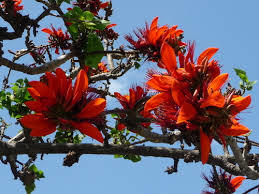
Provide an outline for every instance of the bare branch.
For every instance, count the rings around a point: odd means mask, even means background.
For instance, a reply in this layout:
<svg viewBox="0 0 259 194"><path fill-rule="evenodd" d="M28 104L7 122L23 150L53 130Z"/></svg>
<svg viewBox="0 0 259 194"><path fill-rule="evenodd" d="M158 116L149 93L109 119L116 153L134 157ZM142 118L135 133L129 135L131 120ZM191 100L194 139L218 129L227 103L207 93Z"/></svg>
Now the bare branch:
<svg viewBox="0 0 259 194"><path fill-rule="evenodd" d="M19 71L30 75L40 74L49 71L53 71L53 70L61 65L74 56L73 53L67 53L69 54L62 55L60 56L56 59L44 64L41 66L33 68L34 67L29 67L23 64L18 64L11 61L5 58L0 58L0 65L2 65L8 67L13 70Z"/></svg>
<svg viewBox="0 0 259 194"><path fill-rule="evenodd" d="M70 151L74 151L79 154L98 154L107 155L122 154L120 155L131 154L145 156L162 157L167 158L180 159L184 159L185 162L200 162L200 154L199 150L185 150L173 148L160 147L142 146L126 146L110 145L106 146L91 144L73 144L69 143L65 144L58 144L46 143L36 144L14 143L9 143L0 141L0 155L7 155L14 154L12 155L29 154L66 154L70 152ZM234 156L214 156L210 155L207 164L219 166L230 173L234 175L238 175L247 176L251 179L258 179L258 176L253 174L251 175L245 171L241 171L239 167L231 163L236 160ZM252 158L256 156L250 154L247 158ZM259 156L257 153L256 157L258 158Z"/></svg>

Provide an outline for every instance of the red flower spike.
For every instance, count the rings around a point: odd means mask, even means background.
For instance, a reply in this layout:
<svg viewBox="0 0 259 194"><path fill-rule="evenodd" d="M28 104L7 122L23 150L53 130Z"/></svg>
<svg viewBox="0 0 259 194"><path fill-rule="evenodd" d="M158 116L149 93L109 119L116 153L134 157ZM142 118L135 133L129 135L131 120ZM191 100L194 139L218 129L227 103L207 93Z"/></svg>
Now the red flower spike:
<svg viewBox="0 0 259 194"><path fill-rule="evenodd" d="M171 27L173 28L169 28L166 26L158 27L158 17L155 17L152 21L150 27L146 23L146 28L142 29L139 29L138 32L134 32L136 36L138 39L136 40L135 41L131 35L126 35L125 38L131 45L131 48L137 51L138 51L144 55L147 56L147 60L151 61L158 62L158 66L162 68L166 68L165 67L162 63L160 63L161 58L160 51L163 44L167 41L170 45L174 45L175 52L177 53L181 46L185 46L186 44L181 42L181 37L180 37L183 32L182 30L177 31L176 28L178 26Z"/></svg>
<svg viewBox="0 0 259 194"><path fill-rule="evenodd" d="M55 48L55 53L58 54L59 54L59 47L62 50L66 50L70 49L71 45L72 44L68 42L72 39L71 38L66 31L66 33L65 33L60 29L56 30L52 25L51 29L47 28L42 29L41 31L45 32L45 33L49 34L48 40L49 38L49 42L51 45L51 47Z"/></svg>
<svg viewBox="0 0 259 194"><path fill-rule="evenodd" d="M89 1L81 0L77 0L77 2L72 4L74 4L74 5L79 7L84 11L89 11L95 15L98 15L98 12L101 10L99 9L104 9L108 7L110 3L109 2L105 2L103 3L99 0L87 0Z"/></svg>
<svg viewBox="0 0 259 194"><path fill-rule="evenodd" d="M114 94L117 99L126 111L125 112L125 113L120 114L121 119L122 118L124 118L127 116L126 113L127 111L133 112L133 111L145 118L151 118L151 116L149 112L147 112L143 111L143 103L146 101L143 101L147 94L147 92L143 90L143 88L139 86L135 87L137 88L131 88L130 87L129 92L131 94L122 96L120 93L116 92ZM117 125L118 130L122 130L127 127L124 124L120 123ZM142 126L147 127L151 124L149 123L142 123L141 122Z"/></svg>
<svg viewBox="0 0 259 194"><path fill-rule="evenodd" d="M210 177L209 178L204 175L203 174L203 178L207 181L208 185L214 191L207 191L201 192L204 194L217 194L222 193L230 194L235 192L238 187L242 184L243 180L245 180L245 177L239 176L232 179L231 180L232 175L230 175L220 169L219 173L215 170L212 171L212 176Z"/></svg>
<svg viewBox="0 0 259 194"><path fill-rule="evenodd" d="M46 82L44 83L36 81L28 82L32 87L28 89L32 96L37 101L29 101L24 103L31 109L37 113L35 114L26 115L20 119L20 123L25 127L31 129L30 136L44 136L53 133L56 129L56 125L61 129L77 129L82 133L87 135L95 139L100 142L103 142L103 138L99 130L95 127L96 123L101 121L102 117L100 116L106 105L105 99L93 97L93 95L88 96L89 92L87 91L88 87L88 79L84 70L81 70L77 76L75 86L72 88L72 80L66 77L65 72L61 69L57 69L54 74L47 72L45 75Z"/></svg>
<svg viewBox="0 0 259 194"><path fill-rule="evenodd" d="M22 2L22 0L12 0L13 2L13 7L14 15L16 16L18 11L23 10L24 6L19 4L23 3ZM1 2L0 7L2 8L6 8L6 3L5 2Z"/></svg>

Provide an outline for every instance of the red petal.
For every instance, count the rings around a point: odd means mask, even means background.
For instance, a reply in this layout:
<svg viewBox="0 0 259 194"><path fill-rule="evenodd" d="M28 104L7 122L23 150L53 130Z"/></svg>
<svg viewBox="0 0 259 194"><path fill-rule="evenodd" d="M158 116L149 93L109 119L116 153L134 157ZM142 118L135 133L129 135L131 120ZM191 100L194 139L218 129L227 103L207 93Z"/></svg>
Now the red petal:
<svg viewBox="0 0 259 194"><path fill-rule="evenodd" d="M99 128L97 128L91 124L87 122L75 123L77 122L72 122L72 125L82 133L102 143L103 143L103 138L101 132L97 129Z"/></svg>
<svg viewBox="0 0 259 194"><path fill-rule="evenodd" d="M57 81L58 83L57 78L57 77L51 73L50 72L46 72L45 74L47 78L48 82L48 86L57 96L58 94L58 88Z"/></svg>
<svg viewBox="0 0 259 194"><path fill-rule="evenodd" d="M144 92L143 88L139 86L137 86L136 89L136 101L140 100L143 96Z"/></svg>
<svg viewBox="0 0 259 194"><path fill-rule="evenodd" d="M110 24L106 26L107 30L109 28L111 28L117 25L118 24Z"/></svg>
<svg viewBox="0 0 259 194"><path fill-rule="evenodd" d="M68 85L69 83L65 73L61 68L57 68L55 72L57 76L57 82L59 82L55 84L58 84L59 94L61 98L63 98L64 101L69 85Z"/></svg>
<svg viewBox="0 0 259 194"><path fill-rule="evenodd" d="M45 28L40 31L42 31L46 33L51 34L53 33L52 30L49 29L49 28Z"/></svg>
<svg viewBox="0 0 259 194"><path fill-rule="evenodd" d="M150 28L150 30L156 29L157 27L158 21L158 17L159 16L155 17L152 21Z"/></svg>
<svg viewBox="0 0 259 194"><path fill-rule="evenodd" d="M80 113L75 116L80 119L92 118L97 116L98 115L102 112L103 112L105 107L106 107L106 100L102 98L97 98L91 101L84 107Z"/></svg>
<svg viewBox="0 0 259 194"><path fill-rule="evenodd" d="M173 72L176 70L177 66L176 56L174 50L168 43L164 42L161 48L161 59L168 72L172 73Z"/></svg>
<svg viewBox="0 0 259 194"><path fill-rule="evenodd" d="M119 100L120 104L122 105L124 109L128 109L129 108L128 105L129 102L127 98L125 97L127 96L124 96L117 92L114 92L115 97Z"/></svg>
<svg viewBox="0 0 259 194"><path fill-rule="evenodd" d="M172 89L172 86L175 80L171 76L157 75L153 75L151 79L146 83L150 88L160 91L166 91L170 90L171 87Z"/></svg>
<svg viewBox="0 0 259 194"><path fill-rule="evenodd" d="M39 100L40 94L38 91L31 87L30 87L26 89L28 90L28 91L32 97L33 98L37 100L38 98Z"/></svg>
<svg viewBox="0 0 259 194"><path fill-rule="evenodd" d="M202 129L200 129L200 144L201 154L201 158L202 164L205 164L208 160L209 155L211 147L211 145L210 147L212 139L207 136L208 135L204 133Z"/></svg>
<svg viewBox="0 0 259 194"><path fill-rule="evenodd" d="M46 118L41 114L31 114L25 116L20 119L20 122L24 128L25 127L31 129L30 135L32 136L36 136L40 137L41 136L45 136L52 133L56 131L56 124L52 122L47 118Z"/></svg>
<svg viewBox="0 0 259 194"><path fill-rule="evenodd" d="M162 93L152 96L146 103L144 107L144 110L145 114L150 111L154 109L160 105L161 104L165 102L167 102L171 100L171 95L170 97L169 93L163 92Z"/></svg>
<svg viewBox="0 0 259 194"><path fill-rule="evenodd" d="M246 178L242 176L238 176L238 177L233 178L230 182L232 186L235 190L239 187L240 187L241 183L242 185L243 180L247 179Z"/></svg>
<svg viewBox="0 0 259 194"><path fill-rule="evenodd" d="M46 111L48 110L46 106L41 103L37 101L29 101L25 102L25 104L29 109L38 113L43 112L41 111Z"/></svg>
<svg viewBox="0 0 259 194"><path fill-rule="evenodd" d="M100 9L103 9L109 6L109 2L104 2L106 3L102 3L100 6Z"/></svg>
<svg viewBox="0 0 259 194"><path fill-rule="evenodd" d="M202 52L198 58L197 63L200 64L201 64L201 63L205 57L209 60L212 58L210 57L214 57L213 56L218 50L218 48L214 48L212 47L210 48L209 48Z"/></svg>
<svg viewBox="0 0 259 194"><path fill-rule="evenodd" d="M210 106L215 106L221 108L225 105L225 97L218 91L216 91L214 92L205 99L202 103L200 107L203 108Z"/></svg>
<svg viewBox="0 0 259 194"><path fill-rule="evenodd" d="M178 114L177 120L177 124L184 122L191 119L196 116L197 112L195 108L190 104L186 102L184 102L180 109L179 116Z"/></svg>
<svg viewBox="0 0 259 194"><path fill-rule="evenodd" d="M39 92L40 96L40 97L53 98L55 97L55 95L53 91L45 84L43 82L37 81L30 81L29 84L31 86L36 90Z"/></svg>
<svg viewBox="0 0 259 194"><path fill-rule="evenodd" d="M241 97L243 96L235 96L237 97L233 97L231 101L231 105L232 104L234 105L233 110L230 111L234 114L234 115L239 113L240 112L244 110L250 105L251 101L251 96Z"/></svg>
<svg viewBox="0 0 259 194"><path fill-rule="evenodd" d="M207 90L209 94L213 93L215 91L220 90L220 89L225 82L226 82L228 78L228 74L227 73L223 73L225 74L222 74L218 76L214 79L213 80L208 86L208 89Z"/></svg>
<svg viewBox="0 0 259 194"><path fill-rule="evenodd" d="M85 93L88 87L88 79L85 71L84 70L80 70L80 71L77 76L74 88L74 95L71 105L72 103L72 106L81 99L83 93Z"/></svg>
<svg viewBox="0 0 259 194"><path fill-rule="evenodd" d="M171 91L172 97L175 103L179 106L180 106L184 103L185 99L185 95L183 93L181 87L180 89L180 85L178 81L174 81L176 82L173 82L172 90Z"/></svg>
<svg viewBox="0 0 259 194"><path fill-rule="evenodd" d="M124 130L126 127L124 124L120 123L117 125L117 129L120 131Z"/></svg>
<svg viewBox="0 0 259 194"><path fill-rule="evenodd" d="M230 125L232 126L228 128L223 126L221 127L220 128L222 134L228 136L237 136L244 135L250 132L250 129L246 127L245 126L238 123L236 124Z"/></svg>
<svg viewBox="0 0 259 194"><path fill-rule="evenodd" d="M129 89L130 94L129 103L129 108L132 109L134 108L132 107L134 107L136 102L136 98L135 91L133 89Z"/></svg>

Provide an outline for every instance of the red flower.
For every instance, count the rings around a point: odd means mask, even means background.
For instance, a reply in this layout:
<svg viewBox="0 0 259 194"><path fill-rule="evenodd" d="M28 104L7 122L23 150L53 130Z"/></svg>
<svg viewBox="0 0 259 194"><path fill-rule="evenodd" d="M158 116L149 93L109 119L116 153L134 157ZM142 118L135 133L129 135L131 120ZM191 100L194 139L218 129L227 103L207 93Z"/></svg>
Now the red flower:
<svg viewBox="0 0 259 194"><path fill-rule="evenodd" d="M124 113L120 114L120 117L123 118L129 117L131 118L127 120L134 120L134 119L139 113L142 117L146 118L150 118L151 116L151 114L143 111L144 103L146 102L147 98L147 92L144 91L142 87L138 86L135 88L133 88L129 89L129 95L126 95L124 96L117 92L114 93L115 96L119 101L125 111L125 115ZM119 130L123 130L126 126L123 124L119 123L118 128ZM151 124L149 123L143 123L141 124L145 127L147 127Z"/></svg>
<svg viewBox="0 0 259 194"><path fill-rule="evenodd" d="M109 72L109 71L106 66L103 62L99 62L101 63L98 63L98 70L103 73Z"/></svg>
<svg viewBox="0 0 259 194"><path fill-rule="evenodd" d="M108 24L104 30L96 30L97 34L102 38L106 38L110 40L117 40L119 36L120 35L111 28L117 25L115 24L109 24L109 26Z"/></svg>
<svg viewBox="0 0 259 194"><path fill-rule="evenodd" d="M73 4L79 7L83 10L85 11L88 10L94 14L94 15L98 15L98 13L100 9L104 9L109 6L109 2L102 3L100 0L87 0L89 1L81 0L77 0L77 2Z"/></svg>
<svg viewBox="0 0 259 194"><path fill-rule="evenodd" d="M15 15L18 11L23 10L24 6L19 4L23 3L22 2L22 0L12 0L13 2L13 8ZM5 8L6 6L6 2L2 2L1 7L0 5L1 8Z"/></svg>
<svg viewBox="0 0 259 194"><path fill-rule="evenodd" d="M71 130L77 129L82 133L100 142L103 142L103 138L100 131L95 127L95 123L101 122L102 118L100 116L106 105L105 99L101 98L97 98L87 92L88 86L88 79L85 71L81 70L76 79L74 87L72 85L72 80L66 77L65 72L59 68L55 71L56 76L49 72L45 73L45 83L38 81L33 81L29 82L31 87L27 89L35 101L29 101L25 102L26 106L37 114L33 114L27 115L20 119L22 126L31 129L30 136L45 136L56 131L57 125L59 129Z"/></svg>
<svg viewBox="0 0 259 194"><path fill-rule="evenodd" d="M49 34L49 36L48 38L51 45L51 47L55 47L56 48L55 51L56 54L59 54L59 48L63 49L61 50L66 50L70 49L71 45L68 41L71 39L67 32L64 34L62 30L63 29L60 29L56 30L52 25L51 29L47 28L42 29L42 31Z"/></svg>
<svg viewBox="0 0 259 194"><path fill-rule="evenodd" d="M210 61L211 57L217 52L218 48L210 48L201 53L197 60L197 64L194 64L193 55L194 45L189 45L189 50L186 56L179 54L180 69L177 66L177 60L173 49L168 43L164 42L161 49L161 62L169 73L164 75L158 74L150 74L151 78L147 83L149 88L159 92L147 101L144 108L145 112L149 112L153 110L158 119L161 123L161 127L167 125L176 129L184 130L184 128L190 130L195 130L199 132L200 139L201 159L203 164L207 162L210 151L210 143L216 134L225 146L225 140L224 136L237 136L246 134L250 131L248 128L238 123L235 117L240 112L248 107L251 101L251 96L244 97L231 94L223 96L220 90L222 86L228 78L228 74L219 75L220 71L216 61Z"/></svg>
<svg viewBox="0 0 259 194"><path fill-rule="evenodd" d="M186 122L194 123L199 126L200 135L201 157L202 163L204 164L207 162L210 151L210 145L213 137L217 134L225 146L225 140L224 136L238 136L243 135L251 131L246 127L238 123L238 122L235 118L238 113L245 109L249 106L251 102L251 96L244 97L230 94L230 95L226 97L221 94L220 89L226 81L228 77L228 74L221 74L214 79L208 86L202 98L197 102L189 102L185 99L181 106L177 120L177 124L181 123Z"/></svg>
<svg viewBox="0 0 259 194"><path fill-rule="evenodd" d="M147 60L154 61L158 62L160 59L160 49L162 45L165 41L169 42L172 47L176 50L179 51L181 46L185 46L185 43L181 42L183 30L177 29L176 30L177 26L172 26L174 27L169 28L166 26L158 27L157 25L158 21L158 17L157 17L153 19L153 20L150 27L146 23L146 28L142 29L139 29L138 32L134 32L138 39L139 40L134 40L132 36L130 35L126 35L125 38L131 45L131 48L138 51L147 56ZM163 68L165 68L159 64L158 65Z"/></svg>
<svg viewBox="0 0 259 194"><path fill-rule="evenodd" d="M207 182L209 187L215 191L212 192L208 191L204 191L203 194L222 194L220 193L229 194L233 193L237 190L236 189L240 187L243 181L244 179L245 181L245 177L241 176L238 176L232 179L232 175L228 175L226 172L222 172L221 169L219 174L216 172L212 172L212 177L207 178L204 174L203 177Z"/></svg>

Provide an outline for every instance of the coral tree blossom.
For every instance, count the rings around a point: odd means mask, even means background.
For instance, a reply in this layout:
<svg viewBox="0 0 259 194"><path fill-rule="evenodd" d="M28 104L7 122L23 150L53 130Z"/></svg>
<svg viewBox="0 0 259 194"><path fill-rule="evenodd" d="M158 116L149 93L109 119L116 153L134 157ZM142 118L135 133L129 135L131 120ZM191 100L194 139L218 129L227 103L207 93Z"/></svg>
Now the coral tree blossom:
<svg viewBox="0 0 259 194"><path fill-rule="evenodd" d="M179 29L178 30L176 25L170 28L167 26L158 27L158 17L155 17L152 22L150 26L146 23L146 28L142 29L138 29L138 32L134 32L138 39L136 40L131 36L133 35L126 35L125 38L131 45L131 48L145 55L147 55L147 59L151 61L158 62L160 59L160 49L163 43L163 42L167 41L168 42L173 46L175 50L179 50L181 46L185 46L185 43L181 42L183 30Z"/></svg>
<svg viewBox="0 0 259 194"><path fill-rule="evenodd" d="M70 130L78 129L82 133L100 142L103 142L103 138L101 132L95 127L95 123L101 122L103 118L99 115L103 112L106 105L106 100L102 98L96 98L96 95L87 92L88 86L88 79L85 71L81 70L77 76L74 87L72 84L72 80L66 77L65 72L59 68L54 73L46 72L44 82L40 81L33 81L29 82L30 87L27 89L35 101L29 101L25 102L26 106L36 113L34 114L29 114L20 119L22 126L31 129L30 136L45 136L56 131L57 125L59 129Z"/></svg>
<svg viewBox="0 0 259 194"><path fill-rule="evenodd" d="M18 11L23 10L24 6L19 4L23 3L22 2L22 0L13 0L13 8L15 15ZM1 8L5 8L6 6L6 2L2 2L1 7L0 5Z"/></svg>
<svg viewBox="0 0 259 194"><path fill-rule="evenodd" d="M101 10L99 9L104 9L108 7L109 6L109 2L105 2L103 3L99 0L86 0L88 1L82 0L77 0L77 2L73 3L74 5L80 7L82 10L87 11L85 10L89 11L88 10L95 15L98 15L98 12Z"/></svg>
<svg viewBox="0 0 259 194"><path fill-rule="evenodd" d="M70 49L71 44L68 41L71 39L67 32L65 33L60 29L56 30L52 25L51 29L47 28L42 29L42 31L48 34L49 34L48 40L49 38L49 43L52 45L50 46L55 48L55 53L58 54L59 54L59 48L63 49L61 50L66 50Z"/></svg>
<svg viewBox="0 0 259 194"><path fill-rule="evenodd" d="M240 124L236 118L236 115L248 107L252 101L250 96L245 97L236 95L234 91L222 95L221 88L228 79L228 74L220 74L220 69L216 61L211 59L218 49L216 48L207 48L198 58L196 64L193 59L194 45L189 45L189 52L185 55L180 52L179 57L180 68L178 67L175 53L173 48L168 43L163 43L161 50L161 60L168 73L164 74L152 74L150 79L147 83L148 87L159 92L146 102L145 107L145 111L155 110L159 113L158 117L163 117L162 120L172 120L171 123L175 128L199 131L200 137L201 160L203 164L207 162L210 151L210 146L211 142L214 137L219 137L225 146L225 140L224 136L237 136L246 134L251 130Z"/></svg>
<svg viewBox="0 0 259 194"><path fill-rule="evenodd" d="M224 172L221 169L219 174L216 172L212 172L212 177L206 177L204 174L203 177L206 181L208 183L208 187L214 190L215 191L203 191L202 194L220 194L222 193L227 194L231 194L235 192L241 185L242 183L245 179L246 178L242 176L238 176L232 179L232 176L227 174L228 173Z"/></svg>
<svg viewBox="0 0 259 194"><path fill-rule="evenodd" d="M147 112L144 113L143 109L144 105L144 104L148 98L147 95L147 93L142 87L138 86L134 87L136 88L130 88L129 91L129 95L121 95L120 93L116 92L114 94L115 96L119 101L125 111L125 113L121 113L120 116L122 119L126 118L126 114L127 115L129 123L125 123L131 125L135 125L137 118L136 120L137 115L140 115L145 118L150 118L151 116L151 114ZM118 125L118 129L121 130L122 130L127 127L124 124L120 123ZM147 127L151 124L149 123L142 123L142 126ZM130 123L132 121L135 123Z"/></svg>

